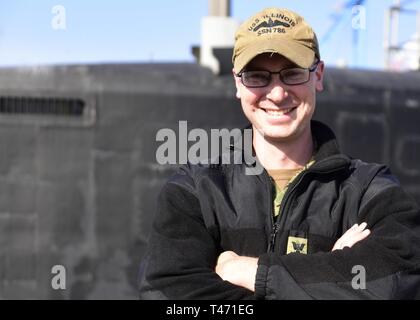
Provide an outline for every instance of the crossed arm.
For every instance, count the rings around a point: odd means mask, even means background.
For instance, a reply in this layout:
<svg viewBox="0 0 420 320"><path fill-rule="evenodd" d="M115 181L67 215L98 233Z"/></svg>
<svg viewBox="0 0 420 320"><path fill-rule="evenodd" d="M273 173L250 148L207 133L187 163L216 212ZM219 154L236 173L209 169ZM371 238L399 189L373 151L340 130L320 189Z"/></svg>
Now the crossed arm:
<svg viewBox="0 0 420 320"><path fill-rule="evenodd" d="M255 281L258 265L258 258L242 256L238 255L232 251L226 251L219 255L215 271L222 279L230 282L231 283L248 289L254 291L255 285ZM351 247L356 243L366 238L370 234L370 230L366 228L367 224L362 222L359 226L357 223L344 233L342 237L337 240L333 247L332 251L341 250L345 247Z"/></svg>
<svg viewBox="0 0 420 320"><path fill-rule="evenodd" d="M201 206L191 181L184 181L188 176L178 176L176 181L166 184L160 195L158 211L149 243L149 248L142 262L139 291L141 299L255 299L383 299L420 298L420 286L420 217L418 205L398 186L394 184L384 173L375 184L388 182L379 192L376 186L362 204L357 216L368 223L371 233L366 239L366 226L362 224L357 232L356 227L341 237L333 247L334 253L320 252L305 255L301 254L280 255L273 253L263 253L258 258L242 257L230 252L225 252L219 255L213 236L206 227L201 214ZM352 286L353 273L352 266L361 264L366 270L366 290L355 290ZM339 250L345 247L353 246L351 250ZM187 203L189 210L185 209Z"/></svg>

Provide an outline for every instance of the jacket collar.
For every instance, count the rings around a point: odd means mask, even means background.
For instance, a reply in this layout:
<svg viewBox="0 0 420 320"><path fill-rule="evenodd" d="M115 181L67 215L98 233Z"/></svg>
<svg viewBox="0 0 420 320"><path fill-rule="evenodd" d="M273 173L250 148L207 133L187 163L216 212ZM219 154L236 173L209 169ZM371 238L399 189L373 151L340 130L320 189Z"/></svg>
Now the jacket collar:
<svg viewBox="0 0 420 320"><path fill-rule="evenodd" d="M328 126L321 122L312 119L311 124L311 128L316 147L314 154L315 164L309 168L310 171L325 172L329 172L339 170L346 168L350 165L350 159L348 156L341 153L338 144L336 137L332 130Z"/></svg>
<svg viewBox="0 0 420 320"><path fill-rule="evenodd" d="M312 133L315 143L316 147L314 155L315 161L319 161L332 156L340 154L340 150L337 142L336 137L332 130L326 125L321 122L315 120L311 120L311 129Z"/></svg>

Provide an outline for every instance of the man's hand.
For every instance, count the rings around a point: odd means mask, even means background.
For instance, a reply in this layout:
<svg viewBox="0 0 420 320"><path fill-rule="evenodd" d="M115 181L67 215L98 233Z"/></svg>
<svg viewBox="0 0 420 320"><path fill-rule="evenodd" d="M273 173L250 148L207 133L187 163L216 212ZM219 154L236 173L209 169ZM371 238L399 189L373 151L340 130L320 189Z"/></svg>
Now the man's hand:
<svg viewBox="0 0 420 320"><path fill-rule="evenodd" d="M356 243L364 239L370 234L370 230L369 229L365 229L367 225L365 222L359 225L357 224L354 225L343 234L336 242L333 247L332 251L338 250L342 250L345 247L350 247L350 248Z"/></svg>
<svg viewBox="0 0 420 320"><path fill-rule="evenodd" d="M233 284L244 287L252 291L255 291L255 280L258 264L258 258L248 257L238 255L232 251L226 251L219 255L216 267L216 272L222 279L230 282Z"/></svg>
<svg viewBox="0 0 420 320"><path fill-rule="evenodd" d="M222 279L230 282L233 284L244 287L252 291L255 291L255 280L258 264L258 258L240 256L232 251L226 251L219 255L215 271ZM370 229L365 229L367 225L365 222L359 225L355 224L340 237L335 244L332 251L343 249L345 247L351 247L356 243L366 238L370 233Z"/></svg>

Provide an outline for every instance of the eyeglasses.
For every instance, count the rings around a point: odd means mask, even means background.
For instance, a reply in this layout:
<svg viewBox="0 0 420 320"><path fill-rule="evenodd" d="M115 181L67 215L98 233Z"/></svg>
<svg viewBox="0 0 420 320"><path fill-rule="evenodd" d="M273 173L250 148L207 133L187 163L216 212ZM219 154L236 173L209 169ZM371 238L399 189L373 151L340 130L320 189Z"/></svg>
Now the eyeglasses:
<svg viewBox="0 0 420 320"><path fill-rule="evenodd" d="M286 68L281 70L277 72L272 72L263 70L253 71L243 71L235 76L240 77L242 82L244 86L252 88L257 88L264 87L269 85L272 79L272 75L279 74L280 79L284 84L289 85L298 85L303 84L309 81L310 77L310 73L315 71L319 63L318 60L312 67L308 68L301 68L297 67L291 68Z"/></svg>

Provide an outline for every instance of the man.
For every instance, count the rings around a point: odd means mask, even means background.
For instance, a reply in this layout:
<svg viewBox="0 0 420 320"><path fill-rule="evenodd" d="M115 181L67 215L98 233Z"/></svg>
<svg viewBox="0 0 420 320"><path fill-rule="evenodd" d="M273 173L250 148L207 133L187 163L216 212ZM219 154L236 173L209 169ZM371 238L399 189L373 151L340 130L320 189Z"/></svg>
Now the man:
<svg viewBox="0 0 420 320"><path fill-rule="evenodd" d="M253 16L240 27L236 35L233 59L237 96L241 101L243 111L251 123L253 132L252 146L259 163L265 169L258 175L245 174L249 164L190 165L182 167L165 185L160 195L148 252L141 266L140 298L149 299L377 299L420 298L420 216L418 206L404 192L385 166L364 163L340 153L333 133L326 125L311 120L316 105L316 93L323 89L322 81L324 70L315 33L302 17L286 9L269 8Z"/></svg>

